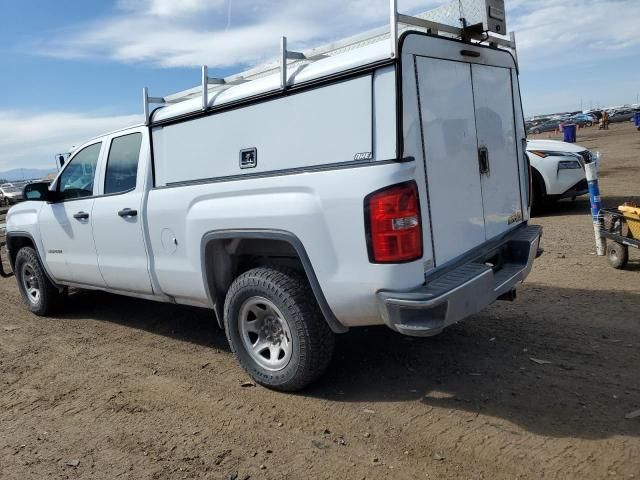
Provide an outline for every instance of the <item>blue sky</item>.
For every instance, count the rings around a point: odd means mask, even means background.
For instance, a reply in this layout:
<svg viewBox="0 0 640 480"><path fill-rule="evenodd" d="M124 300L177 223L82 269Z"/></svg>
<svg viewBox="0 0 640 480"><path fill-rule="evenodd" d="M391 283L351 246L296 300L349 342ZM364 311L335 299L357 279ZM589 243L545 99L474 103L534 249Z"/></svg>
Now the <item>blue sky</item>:
<svg viewBox="0 0 640 480"><path fill-rule="evenodd" d="M102 132L139 122L141 109L141 87L148 86L155 95L169 94L199 84L199 65L207 63L215 75L224 76L276 56L280 34L286 34L295 48L307 48L385 23L388 0L39 0L0 0L0 66L0 171L23 167L50 167L53 154ZM638 31L640 0L506 0L509 11L509 27L518 34L524 112L532 114L594 106L635 103L640 92L640 38ZM415 13L446 3L438 0L399 0L400 10Z"/></svg>

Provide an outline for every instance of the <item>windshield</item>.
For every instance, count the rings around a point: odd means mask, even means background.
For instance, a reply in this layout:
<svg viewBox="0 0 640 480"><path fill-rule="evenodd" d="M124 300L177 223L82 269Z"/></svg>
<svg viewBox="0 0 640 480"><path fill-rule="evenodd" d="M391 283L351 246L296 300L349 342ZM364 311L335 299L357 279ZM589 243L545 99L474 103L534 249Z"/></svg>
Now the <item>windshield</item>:
<svg viewBox="0 0 640 480"><path fill-rule="evenodd" d="M1 190L5 193L18 193L21 191L17 188L13 187L2 187Z"/></svg>

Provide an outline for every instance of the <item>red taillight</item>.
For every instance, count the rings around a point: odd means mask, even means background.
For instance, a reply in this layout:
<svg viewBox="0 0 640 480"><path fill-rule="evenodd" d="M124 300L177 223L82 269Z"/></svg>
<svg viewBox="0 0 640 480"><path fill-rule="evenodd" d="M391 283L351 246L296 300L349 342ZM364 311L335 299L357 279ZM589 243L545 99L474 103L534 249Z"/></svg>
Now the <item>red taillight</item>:
<svg viewBox="0 0 640 480"><path fill-rule="evenodd" d="M372 262L379 263L399 263L413 261L422 257L422 243L421 220L417 187L416 182L408 182L384 189L369 195L365 200L365 209L368 238L369 257Z"/></svg>

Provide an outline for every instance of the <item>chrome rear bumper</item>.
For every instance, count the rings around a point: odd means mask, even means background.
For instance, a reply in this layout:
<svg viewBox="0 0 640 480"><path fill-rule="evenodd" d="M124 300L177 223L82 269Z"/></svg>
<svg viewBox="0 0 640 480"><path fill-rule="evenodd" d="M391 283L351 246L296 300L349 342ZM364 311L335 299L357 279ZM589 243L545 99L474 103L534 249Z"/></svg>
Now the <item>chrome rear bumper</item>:
<svg viewBox="0 0 640 480"><path fill-rule="evenodd" d="M378 296L380 311L386 325L402 334L412 336L433 336L439 334L446 327L479 312L494 302L500 297L513 291L529 274L539 250L542 226L523 226L503 239L491 252L496 252L500 262L494 265L486 263L486 254L474 260L461 264L434 280L429 281L421 288L407 292L379 291Z"/></svg>

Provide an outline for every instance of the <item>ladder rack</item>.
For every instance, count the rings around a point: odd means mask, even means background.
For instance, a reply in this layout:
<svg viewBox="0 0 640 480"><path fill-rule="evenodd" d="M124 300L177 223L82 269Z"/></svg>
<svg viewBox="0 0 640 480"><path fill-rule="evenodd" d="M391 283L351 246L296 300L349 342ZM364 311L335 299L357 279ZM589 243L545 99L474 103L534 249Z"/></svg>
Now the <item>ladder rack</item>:
<svg viewBox="0 0 640 480"><path fill-rule="evenodd" d="M487 12L504 25L504 0L455 0L437 9L413 16L398 13L397 0L389 0L389 25L379 28L303 52L289 51L287 45L287 37L281 37L280 59L225 78L209 78L207 66L201 66L201 85L166 97L150 97L146 86L143 90L144 116L146 126L151 122L150 105L166 106L199 97L202 97L202 111L208 110L210 94L254 80L279 73L280 77L280 89L287 90L289 81L288 69L293 66L301 68L316 61L389 39L389 58L394 59L398 56L399 38L407 30L417 30L431 34L451 37L478 43L486 42L496 48L501 47L512 50L517 57L515 35L512 31L508 37L491 35L485 24ZM464 6L473 12L474 17L478 22L469 22L458 8ZM451 25L444 22L454 23L454 17L460 26ZM492 31L500 30L500 25ZM480 21L484 13L484 19Z"/></svg>

